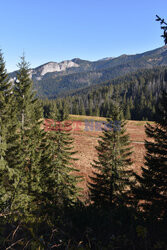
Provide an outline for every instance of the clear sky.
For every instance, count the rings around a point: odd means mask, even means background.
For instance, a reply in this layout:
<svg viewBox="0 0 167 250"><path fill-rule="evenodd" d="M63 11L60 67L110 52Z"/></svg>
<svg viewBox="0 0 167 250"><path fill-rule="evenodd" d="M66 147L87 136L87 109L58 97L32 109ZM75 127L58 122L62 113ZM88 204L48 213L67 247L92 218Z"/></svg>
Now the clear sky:
<svg viewBox="0 0 167 250"><path fill-rule="evenodd" d="M106 57L114 57L123 54L134 54L157 48L164 45L163 40L160 36L162 32L159 23L154 21L156 13L161 17L167 19L167 1L165 0L79 0L0 0L0 47L4 55L8 71L16 70L19 59L24 50L27 59L33 68L49 61L55 61L59 62L67 59L71 59L77 57L89 60L97 60Z"/></svg>

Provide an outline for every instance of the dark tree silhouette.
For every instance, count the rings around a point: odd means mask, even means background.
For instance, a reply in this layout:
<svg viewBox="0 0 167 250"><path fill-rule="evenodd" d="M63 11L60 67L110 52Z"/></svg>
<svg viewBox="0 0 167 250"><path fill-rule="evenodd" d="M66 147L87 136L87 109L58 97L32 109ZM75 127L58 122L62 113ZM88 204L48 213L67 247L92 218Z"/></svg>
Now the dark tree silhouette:
<svg viewBox="0 0 167 250"><path fill-rule="evenodd" d="M157 15L156 16L156 21L159 21L161 25L161 29L163 30L163 35L162 36L164 39L165 44L167 44L167 22L165 22L165 20L161 18Z"/></svg>

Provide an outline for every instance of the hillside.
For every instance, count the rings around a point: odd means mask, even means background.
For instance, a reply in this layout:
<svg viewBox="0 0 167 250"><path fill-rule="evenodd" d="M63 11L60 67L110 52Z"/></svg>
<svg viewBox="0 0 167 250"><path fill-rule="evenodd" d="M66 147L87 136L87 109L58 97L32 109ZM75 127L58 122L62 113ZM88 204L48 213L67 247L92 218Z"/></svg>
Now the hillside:
<svg viewBox="0 0 167 250"><path fill-rule="evenodd" d="M40 97L55 98L59 96L63 96L68 94L69 92L73 92L79 89L83 89L87 87L96 85L101 84L106 81L111 80L124 75L128 73L134 72L140 69L151 69L155 67L160 66L167 65L167 46L163 46L163 47L150 51L139 54L133 55L127 55L125 54L115 58L110 57L99 60L93 62L77 58L59 63L55 62L49 62L36 68L30 70L30 74L34 82L34 87ZM13 78L16 76L16 72L10 73L10 77Z"/></svg>
<svg viewBox="0 0 167 250"><path fill-rule="evenodd" d="M158 103L162 90L167 90L167 67L157 67L153 69L148 69L140 70L134 73L130 73L126 75L113 80L107 81L100 85L96 85L92 86L72 92L68 93L67 97L63 98L59 98L55 100L43 100L42 104L44 108L44 115L46 118L49 117L50 109L53 103L57 105L58 109L62 104L60 103L66 103L68 110L70 114L81 115L97 116L106 117L110 115L112 109L113 99L119 102L122 109L122 115L125 119L140 120L154 120L158 118Z"/></svg>

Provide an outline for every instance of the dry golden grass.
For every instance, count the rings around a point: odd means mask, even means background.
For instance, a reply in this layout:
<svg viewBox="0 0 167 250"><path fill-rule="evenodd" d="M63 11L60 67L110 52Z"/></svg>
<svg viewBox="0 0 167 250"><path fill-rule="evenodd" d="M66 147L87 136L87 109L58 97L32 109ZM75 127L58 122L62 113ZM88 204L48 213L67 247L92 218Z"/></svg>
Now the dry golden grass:
<svg viewBox="0 0 167 250"><path fill-rule="evenodd" d="M92 127L94 131L91 131L91 127L86 131L85 121L106 121L106 118L102 117L84 116L74 115L70 115L69 120L73 121L72 122L72 133L74 140L74 150L78 151L75 156L79 160L74 162L75 167L80 170L79 175L83 175L84 181L80 185L84 190L83 194L86 198L87 194L88 187L87 189L87 183L89 180L89 176L92 175L92 168L91 164L95 158L97 160L97 152L95 148L98 144L98 139L102 132L98 131L95 131L95 126ZM145 126L147 122L143 121L135 121L129 120L127 123L127 131L130 135L131 145L133 146L133 150L132 159L133 163L132 167L134 171L140 174L141 172L141 167L143 166L145 153L144 140L146 139L145 130Z"/></svg>
<svg viewBox="0 0 167 250"><path fill-rule="evenodd" d="M98 138L101 134L101 132L95 131L85 131L84 128L84 120L89 120L93 119L97 121L105 121L105 118L99 118L84 116L75 116L77 119L77 121L81 121L80 124L79 122L81 130L76 131L75 128L72 133L73 134L75 151L76 150L78 151L76 156L79 160L74 163L76 168L80 170L80 174L84 177L84 181L80 184L84 190L85 194L87 193L87 183L89 179L89 176L92 175L92 168L91 164L95 158L96 160L97 158L97 153L95 148L98 144ZM147 122L143 121L128 121L127 126L127 132L129 133L132 146L133 146L133 150L132 159L133 163L132 167L134 171L140 174L141 172L141 167L143 166L144 160L145 149L144 144L144 140L146 139L145 130L145 126ZM74 116L70 116L71 120Z"/></svg>
<svg viewBox="0 0 167 250"><path fill-rule="evenodd" d="M69 115L69 120L78 120L80 121L89 120L102 121L106 121L106 118L104 117L88 116L80 115Z"/></svg>

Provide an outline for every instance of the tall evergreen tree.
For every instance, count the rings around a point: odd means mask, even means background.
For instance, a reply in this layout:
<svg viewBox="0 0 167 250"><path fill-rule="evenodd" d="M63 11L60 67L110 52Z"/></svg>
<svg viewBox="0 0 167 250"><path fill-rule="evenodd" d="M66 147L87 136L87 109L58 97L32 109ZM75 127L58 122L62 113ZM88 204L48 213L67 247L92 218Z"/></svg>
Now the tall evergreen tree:
<svg viewBox="0 0 167 250"><path fill-rule="evenodd" d="M131 118L130 109L130 105L128 103L126 106L125 117L125 119L130 120Z"/></svg>
<svg viewBox="0 0 167 250"><path fill-rule="evenodd" d="M80 113L80 115L85 115L86 114L84 104L82 100L81 100Z"/></svg>
<svg viewBox="0 0 167 250"><path fill-rule="evenodd" d="M5 155L6 143L5 139L6 133L7 120L9 119L9 102L11 89L11 85L9 82L8 76L5 67L5 63L2 54L0 50L0 156L1 166L3 165L4 167L5 163L4 156Z"/></svg>
<svg viewBox="0 0 167 250"><path fill-rule="evenodd" d="M94 170L93 172L94 176L89 178L91 178L91 181L89 184L90 196L91 200L95 203L96 206L110 206L114 204L119 204L125 202L125 193L127 194L129 188L131 184L132 178L132 170L129 169L129 167L132 163L130 158L131 152L129 145L129 137L126 133L125 126L126 122L122 120L121 121L119 108L114 104L112 111L111 118L107 118L107 126L103 129L103 134L98 142L100 144L96 147L98 154L98 160L95 160L92 165Z"/></svg>
<svg viewBox="0 0 167 250"><path fill-rule="evenodd" d="M166 213L167 201L167 93L164 92L160 101L159 114L159 118L157 122L153 125L148 123L145 130L146 134L149 139L145 141L146 154L145 157L145 165L142 169L142 176L136 175L138 182L138 187L134 188L134 193L140 205L144 210L147 214L151 215L157 218L162 217Z"/></svg>
<svg viewBox="0 0 167 250"><path fill-rule="evenodd" d="M167 215L166 209L167 205L167 92L163 91L162 96L160 99L159 103L157 119L156 124L152 125L148 123L145 128L145 131L148 138L145 142L146 153L145 158L145 165L142 169L142 175L140 176L136 174L137 182L138 180L138 185L133 189L134 195L138 202L140 206L145 213L153 218L161 218ZM155 16L158 18L155 20L159 21L164 32L162 36L164 39L166 45L167 43L167 23L162 19L158 16ZM166 75L165 73L164 79L166 79Z"/></svg>
<svg viewBox="0 0 167 250"><path fill-rule="evenodd" d="M10 99L11 85L9 82L8 76L5 67L5 63L2 54L0 50L0 191L0 199L1 203L5 202L4 197L6 193L6 179L8 179L8 167L7 163L5 159L7 146L6 143L7 129L8 119L10 119L10 106L9 108Z"/></svg>
<svg viewBox="0 0 167 250"><path fill-rule="evenodd" d="M74 162L75 158L71 157L76 153L73 149L73 140L71 136L71 122L67 121L68 115L68 111L66 103L60 105L57 111L52 110L51 115L52 120L53 118L53 123L48 127L49 145L49 150L51 157L51 162L50 166L46 169L44 169L45 173L44 177L42 181L47 199L50 200L50 208L55 210L55 207L59 208L65 206L72 205L76 201L78 196L79 188L77 188L78 178L76 175L77 170L72 166Z"/></svg>
<svg viewBox="0 0 167 250"><path fill-rule="evenodd" d="M13 88L5 69L5 64L3 58L2 53L0 53L0 191L1 189L0 198L1 204L3 207L1 212L9 214L13 214L14 210L13 208L13 204L15 197L16 192L20 177L20 168L22 165L22 157L20 149L20 144L18 132L17 119L16 114L15 99L13 93Z"/></svg>
<svg viewBox="0 0 167 250"><path fill-rule="evenodd" d="M32 219L34 211L38 208L37 199L37 194L42 191L40 184L40 169L42 149L41 148L41 144L44 135L44 131L41 127L42 119L42 110L37 99L35 98L35 94L32 90L32 86L33 82L30 78L29 71L29 64L25 61L25 57L23 56L19 65L19 70L17 74L17 80L15 81L14 92L16 98L17 106L17 113L19 129L21 150L23 159L22 164L21 175L19 184L17 198L18 196L17 204L18 208L21 212L20 213L23 217L23 219L27 217Z"/></svg>

